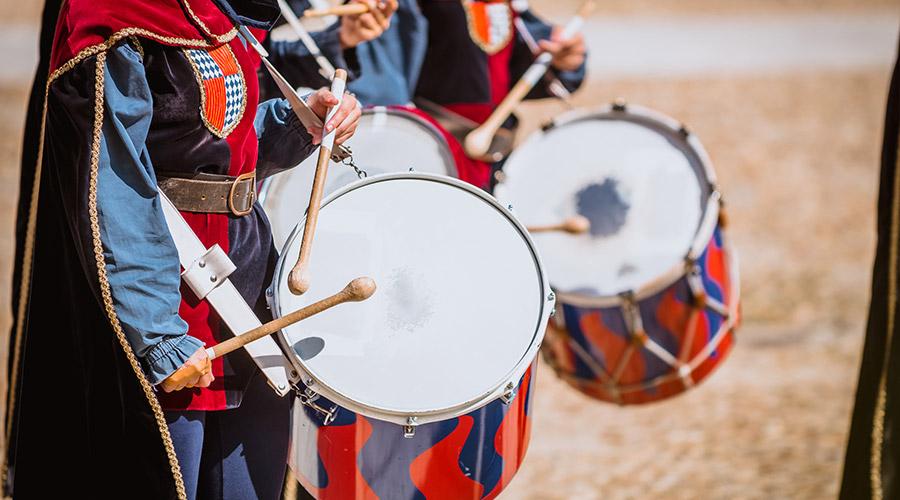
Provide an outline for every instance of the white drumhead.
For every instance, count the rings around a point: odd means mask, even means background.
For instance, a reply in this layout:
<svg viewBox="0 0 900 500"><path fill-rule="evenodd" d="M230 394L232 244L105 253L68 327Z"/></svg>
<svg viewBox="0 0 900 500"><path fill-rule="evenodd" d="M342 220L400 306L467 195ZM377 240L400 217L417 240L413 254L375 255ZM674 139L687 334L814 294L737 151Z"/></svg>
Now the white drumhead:
<svg viewBox="0 0 900 500"><path fill-rule="evenodd" d="M434 126L415 115L400 109L377 107L364 110L355 134L346 144L353 152L353 157L357 166L371 175L394 172L405 172L413 169L418 172L434 173L457 177L457 172L451 151L440 133ZM304 215L307 208L318 155L314 154L296 167L267 179L260 193L260 198L271 224L276 246L280 248L293 228ZM330 162L325 191L326 195L358 179L356 172L349 166Z"/></svg>
<svg viewBox="0 0 900 500"><path fill-rule="evenodd" d="M552 303L539 260L524 229L488 195L455 179L425 174L395 174L371 178L349 186L331 196L321 207L311 258L311 290L298 298L287 289L286 278L298 254L303 225L298 226L286 245L275 276L275 314L281 315L337 292L355 277L370 276L378 283L375 295L365 302L341 305L285 329L282 338L301 370L316 380L313 389L360 413L387 420L396 415L459 414L462 407L488 403L487 398L523 374L539 346Z"/></svg>
<svg viewBox="0 0 900 500"><path fill-rule="evenodd" d="M516 214L526 226L556 224L578 213L591 221L590 234L541 233L533 236L543 256L554 289L561 293L586 297L610 297L626 291L634 291L665 274L685 258L697 233L710 191L703 158L670 119L646 112L638 113L615 111L578 117L532 135L514 152L504 169L505 181L496 190L499 200L514 205Z"/></svg>

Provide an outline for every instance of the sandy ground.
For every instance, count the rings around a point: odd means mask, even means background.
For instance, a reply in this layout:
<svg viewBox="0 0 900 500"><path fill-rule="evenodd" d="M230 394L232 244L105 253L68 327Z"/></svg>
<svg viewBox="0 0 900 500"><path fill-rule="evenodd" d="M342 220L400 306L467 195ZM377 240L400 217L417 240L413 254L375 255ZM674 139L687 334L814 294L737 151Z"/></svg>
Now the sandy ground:
<svg viewBox="0 0 900 500"><path fill-rule="evenodd" d="M532 444L523 468L503 497L534 499L575 498L828 498L837 492L865 318L874 241L874 211L882 117L889 67L691 78L592 79L573 101L579 107L600 105L620 96L682 119L705 142L719 175L731 219L730 236L741 252L745 323L732 356L703 386L670 401L638 408L620 408L586 399L560 382L545 365L539 376ZM8 304L13 214L26 83L0 85L0 235L0 303ZM887 0L716 2L709 0L614 0L602 3L605 11L626 14L781 12L846 12L897 6ZM529 104L522 112L526 131L566 108L556 102ZM20 23L35 19L34 3L1 2L0 19ZM541 11L563 11L577 0L538 3ZM0 332L5 332L9 321L8 305L0 312Z"/></svg>

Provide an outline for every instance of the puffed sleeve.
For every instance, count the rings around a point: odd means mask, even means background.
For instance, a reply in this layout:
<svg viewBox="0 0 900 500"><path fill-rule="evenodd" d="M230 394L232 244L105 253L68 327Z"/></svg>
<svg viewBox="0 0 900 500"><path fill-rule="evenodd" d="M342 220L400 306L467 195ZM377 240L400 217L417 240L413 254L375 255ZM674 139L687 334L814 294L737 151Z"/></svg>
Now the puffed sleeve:
<svg viewBox="0 0 900 500"><path fill-rule="evenodd" d="M153 103L140 54L124 43L107 53L104 83L104 114L97 177L97 206L100 234L110 290L117 314L128 340L152 383L159 383L177 369L203 344L187 334L188 327L178 314L180 302L180 266L176 249L162 213L153 166L145 143L153 114Z"/></svg>

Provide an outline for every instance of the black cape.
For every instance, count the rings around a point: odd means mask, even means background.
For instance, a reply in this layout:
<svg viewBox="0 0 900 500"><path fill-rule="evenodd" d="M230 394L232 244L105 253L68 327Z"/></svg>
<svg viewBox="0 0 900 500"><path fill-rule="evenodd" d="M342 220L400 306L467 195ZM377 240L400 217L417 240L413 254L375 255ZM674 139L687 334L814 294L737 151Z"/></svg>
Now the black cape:
<svg viewBox="0 0 900 500"><path fill-rule="evenodd" d="M877 223L878 239L873 275L869 315L857 391L844 467L840 498L850 500L869 498L900 499L900 484L898 480L898 467L900 463L900 369L900 321L897 296L900 283L900 207L900 182L898 178L898 138L900 134L900 63L894 69L890 86L884 130Z"/></svg>

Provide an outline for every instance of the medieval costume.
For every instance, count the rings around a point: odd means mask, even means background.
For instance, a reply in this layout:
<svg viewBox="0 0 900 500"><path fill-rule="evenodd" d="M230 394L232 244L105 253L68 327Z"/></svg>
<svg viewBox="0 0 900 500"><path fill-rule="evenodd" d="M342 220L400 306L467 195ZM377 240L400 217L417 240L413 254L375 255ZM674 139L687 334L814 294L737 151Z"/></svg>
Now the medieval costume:
<svg viewBox="0 0 900 500"><path fill-rule="evenodd" d="M525 37L529 36L536 40L550 40L552 26L542 21L526 8L514 9L511 1L455 0L420 0L420 7L429 24L427 50L416 90L416 97L427 99L479 124L484 122L534 61L534 52ZM552 68L550 73L570 92L579 88L585 78L585 63L574 71L559 71ZM498 169L503 165L478 162L480 174L472 183L488 188L492 169ZM546 78L528 94L527 98L534 99L553 96L549 90L550 79ZM518 15L527 27L528 34L519 33L514 27L513 19ZM513 115L503 127L514 130L518 122Z"/></svg>
<svg viewBox="0 0 900 500"><path fill-rule="evenodd" d="M900 498L900 389L900 343L898 339L898 297L900 246L900 176L898 170L898 148L900 132L900 63L894 69L888 97L883 140L877 226L878 237L872 284L871 300L867 329L852 421L846 453L840 498L850 500L867 498L880 499Z"/></svg>
<svg viewBox="0 0 900 500"><path fill-rule="evenodd" d="M158 395L155 387L200 348L231 336L205 301L197 301L180 284L178 256L161 211L156 183L199 178L210 184L233 186L226 207L211 202L181 213L206 246L220 245L238 267L230 279L263 322L269 318L263 295L277 258L267 220L253 197L254 171L258 179L298 163L313 151L312 138L282 99L258 103L257 57L236 35L235 20L265 30L277 14L277 8L259 0L237 8L208 0L69 0L61 6L49 62L30 208L18 215L25 220L12 346L10 388L11 439L7 463L7 486L17 498L63 494L141 498L191 497L198 490L211 497L276 497L287 451L289 403L266 388L254 364L243 350L213 361L213 386Z"/></svg>

